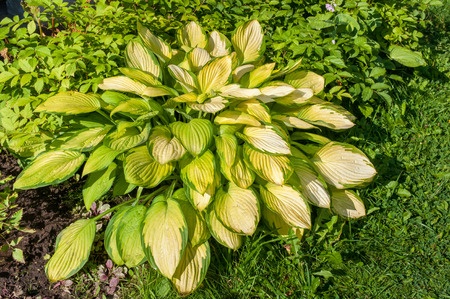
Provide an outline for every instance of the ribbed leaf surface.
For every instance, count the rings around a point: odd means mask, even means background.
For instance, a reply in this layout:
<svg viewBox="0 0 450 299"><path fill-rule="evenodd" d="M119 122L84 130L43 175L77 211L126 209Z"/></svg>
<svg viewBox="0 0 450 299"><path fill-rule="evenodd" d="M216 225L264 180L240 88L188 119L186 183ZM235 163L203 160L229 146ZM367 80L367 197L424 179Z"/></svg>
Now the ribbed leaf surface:
<svg viewBox="0 0 450 299"><path fill-rule="evenodd" d="M226 124L231 125L238 124L254 126L260 126L261 124L259 120L253 116L244 112L240 111L227 110L222 112L214 118L214 123L220 125L224 125Z"/></svg>
<svg viewBox="0 0 450 299"><path fill-rule="evenodd" d="M348 190L334 190L332 193L331 203L331 207L334 212L339 215L346 218L358 218L362 217L366 215L365 207L363 202L355 192Z"/></svg>
<svg viewBox="0 0 450 299"><path fill-rule="evenodd" d="M188 228L180 206L175 200L168 199L167 201L163 200L155 201L148 210L143 223L142 231L144 251L149 261L153 263L165 277L172 278L181 260L187 244L188 236Z"/></svg>
<svg viewBox="0 0 450 299"><path fill-rule="evenodd" d="M55 252L45 266L45 271L47 276L51 282L54 282L67 279L81 269L88 260L95 235L96 227L95 222L91 219L82 219L73 223L62 231L58 235L55 247Z"/></svg>
<svg viewBox="0 0 450 299"><path fill-rule="evenodd" d="M236 31L232 38L232 43L242 65L249 62L253 62L259 59L264 49L263 44L263 32L261 27L258 21L252 20L239 27Z"/></svg>
<svg viewBox="0 0 450 299"><path fill-rule="evenodd" d="M232 66L232 61L230 56L225 56L223 57L214 59L207 64L199 71L198 78L199 85L201 93L205 93L206 94L212 91L217 91L221 88L226 85L231 74Z"/></svg>
<svg viewBox="0 0 450 299"><path fill-rule="evenodd" d="M144 84L134 80L126 76L114 76L116 77L105 78L102 83L98 85L101 89L105 90L109 90L126 92L133 93L139 95L143 94L147 86Z"/></svg>
<svg viewBox="0 0 450 299"><path fill-rule="evenodd" d="M211 56L209 54L205 49L201 48L195 48L190 52L189 52L187 57L188 57L190 67L192 71L197 72L211 60Z"/></svg>
<svg viewBox="0 0 450 299"><path fill-rule="evenodd" d="M200 155L204 153L209 147L213 137L213 126L209 120L205 119L192 119L189 123L177 122L171 124L170 127L173 133L181 142L186 149L191 155L195 157Z"/></svg>
<svg viewBox="0 0 450 299"><path fill-rule="evenodd" d="M285 78L285 82L297 88L309 88L313 90L314 94L321 92L324 88L325 81L323 77L313 72L305 70L301 70L288 74Z"/></svg>
<svg viewBox="0 0 450 299"><path fill-rule="evenodd" d="M130 41L127 46L125 52L125 56L127 64L131 68L136 68L151 74L156 78L161 78L161 68L157 59L151 51L150 51L140 43L136 41Z"/></svg>
<svg viewBox="0 0 450 299"><path fill-rule="evenodd" d="M146 46L154 53L160 58L163 63L167 63L172 57L172 51L169 45L165 42L156 36L148 29L143 26L139 22L137 27L139 35L145 46Z"/></svg>
<svg viewBox="0 0 450 299"><path fill-rule="evenodd" d="M165 164L169 162L176 161L182 158L186 152L186 150L178 139L172 135L170 129L164 126L159 126L152 128L151 134L149 138L149 143L150 151L155 160L161 164Z"/></svg>
<svg viewBox="0 0 450 299"><path fill-rule="evenodd" d="M108 167L114 160L120 152L111 149L105 145L101 145L101 146L97 148L91 153L84 166L82 176L86 175L92 172L102 170Z"/></svg>
<svg viewBox="0 0 450 299"><path fill-rule="evenodd" d="M217 217L214 209L211 209L207 215L207 223L210 231L215 240L224 246L234 250L237 250L241 246L243 241L242 236L238 234L233 232L225 227L220 221Z"/></svg>
<svg viewBox="0 0 450 299"><path fill-rule="evenodd" d="M207 190L209 186L214 184L215 180L215 160L214 156L212 152L208 150L202 155L189 161L183 161L181 171L181 178L185 184L192 188L201 194L204 194Z"/></svg>
<svg viewBox="0 0 450 299"><path fill-rule="evenodd" d="M192 204L187 200L178 200L181 209L186 220L187 225L188 229L188 241L192 246L196 246L207 241L210 235L206 222L204 219L202 214L192 206Z"/></svg>
<svg viewBox="0 0 450 299"><path fill-rule="evenodd" d="M168 67L170 75L179 83L180 83L187 93L194 91L197 91L197 87L198 85L196 75L191 72L176 65L169 65Z"/></svg>
<svg viewBox="0 0 450 299"><path fill-rule="evenodd" d="M83 199L86 209L89 211L93 202L99 199L104 195L110 190L115 179L117 165L115 163L111 163L108 167L102 170L89 174L82 191Z"/></svg>
<svg viewBox="0 0 450 299"><path fill-rule="evenodd" d="M111 130L112 126L104 125L106 126L89 128L81 131L76 134L60 146L61 149L71 150L90 151L101 142L109 131Z"/></svg>
<svg viewBox="0 0 450 299"><path fill-rule="evenodd" d="M126 206L119 209L113 216L109 221L105 231L104 242L104 247L112 261L117 265L120 266L124 264L118 249L117 238L118 227L120 226L122 218L129 209L131 209L131 206Z"/></svg>
<svg viewBox="0 0 450 299"><path fill-rule="evenodd" d="M229 54L229 49L231 44L227 37L226 37L222 34L220 32L213 30L215 31L210 32L207 47L207 49L212 57L219 57L224 56Z"/></svg>
<svg viewBox="0 0 450 299"><path fill-rule="evenodd" d="M262 126L254 127L246 126L243 131L243 135L239 134L238 136L242 138L253 147L258 150L265 153L278 154L283 154L288 155L291 153L289 144L276 132L272 126Z"/></svg>
<svg viewBox="0 0 450 299"><path fill-rule="evenodd" d="M177 34L177 37L180 45L188 49L191 48L197 48L195 47L203 48L206 46L207 42L206 36L199 24L193 21L191 21L186 25L179 30Z"/></svg>
<svg viewBox="0 0 450 299"><path fill-rule="evenodd" d="M85 94L73 91L67 92L62 92L50 97L44 102L37 107L36 106L35 112L45 112L66 114L69 115L87 113L96 111L101 108L101 104L98 96L93 94Z"/></svg>
<svg viewBox="0 0 450 299"><path fill-rule="evenodd" d="M315 125L322 126L332 129L337 130L343 130L348 129L354 126L353 120L356 118L342 107L330 104L316 104L306 106L300 109L297 117Z"/></svg>

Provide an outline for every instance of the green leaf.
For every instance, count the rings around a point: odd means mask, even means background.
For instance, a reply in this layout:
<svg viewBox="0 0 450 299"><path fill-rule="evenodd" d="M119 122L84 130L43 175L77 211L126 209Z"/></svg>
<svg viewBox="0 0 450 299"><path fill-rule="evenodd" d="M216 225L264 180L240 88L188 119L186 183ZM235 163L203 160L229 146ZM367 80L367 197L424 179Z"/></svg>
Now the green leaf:
<svg viewBox="0 0 450 299"><path fill-rule="evenodd" d="M135 127L136 124L132 122L123 122L118 124L117 130L107 135L105 139L104 144L113 150L122 152L135 147L147 141L150 131L150 125L145 126L142 131Z"/></svg>
<svg viewBox="0 0 450 299"><path fill-rule="evenodd" d="M300 192L288 185L276 185L272 183L268 183L265 185L260 185L260 192L261 198L266 206L275 213L279 214L288 225L301 228L310 229L311 227L311 221L310 210L306 200Z"/></svg>
<svg viewBox="0 0 450 299"><path fill-rule="evenodd" d="M114 160L120 152L111 149L105 145L101 145L101 146L95 149L91 154L87 160L84 166L82 176L86 175L93 172L102 170L108 167Z"/></svg>
<svg viewBox="0 0 450 299"><path fill-rule="evenodd" d="M95 221L91 219L81 219L73 223L58 234L55 247L55 252L45 266L45 272L50 281L54 282L67 279L68 278L80 270L88 260L95 235L96 229Z"/></svg>
<svg viewBox="0 0 450 299"><path fill-rule="evenodd" d="M255 192L251 189L243 189L232 183L229 183L225 189L222 188L218 190L215 197L214 206L215 213L224 226L237 234L252 235L255 231L259 222L260 216L259 200Z"/></svg>
<svg viewBox="0 0 450 299"><path fill-rule="evenodd" d="M114 114L118 113L122 113L126 115L130 115L137 116L145 115L150 113L153 112L148 102L142 99L137 98L133 98L119 103L111 112L110 114L111 118ZM159 112L154 112L155 116Z"/></svg>
<svg viewBox="0 0 450 299"><path fill-rule="evenodd" d="M93 112L98 110L102 107L98 96L93 94L85 94L73 91L68 92L63 92L56 95L48 98L45 102L36 107L35 112L41 112L60 113L69 115L74 114L79 114Z"/></svg>
<svg viewBox="0 0 450 299"><path fill-rule="evenodd" d="M14 260L21 263L25 263L25 261L22 249L18 248L14 248L12 251L12 256Z"/></svg>
<svg viewBox="0 0 450 299"><path fill-rule="evenodd" d="M116 238L118 252L125 265L129 268L134 267L145 261L146 257L142 245L142 233L141 229L143 221L147 211L146 207L142 205L137 205L126 210L122 217L120 219L120 223L116 226L117 231Z"/></svg>
<svg viewBox="0 0 450 299"><path fill-rule="evenodd" d="M215 159L213 153L209 150L202 155L195 158L191 160L186 158L181 161L181 170L180 174L181 178L185 184L192 188L201 194L205 193L210 185L214 184L215 180Z"/></svg>
<svg viewBox="0 0 450 299"><path fill-rule="evenodd" d="M111 130L112 126L108 125L103 126L105 127L96 127L90 128L83 130L76 134L65 142L59 147L62 149L71 150L90 151L101 142L102 142L107 133Z"/></svg>
<svg viewBox="0 0 450 299"><path fill-rule="evenodd" d="M419 52L414 52L409 49L399 46L394 45L389 47L389 54L390 58L408 67L415 67L424 66L428 63L424 60Z"/></svg>
<svg viewBox="0 0 450 299"><path fill-rule="evenodd" d="M348 218L352 218L354 219L362 217L366 215L365 207L363 202L355 192L348 190L333 190L332 194L331 203L331 209L337 214L343 217Z"/></svg>
<svg viewBox="0 0 450 299"><path fill-rule="evenodd" d="M88 177L83 187L82 193L83 195L83 199L86 209L89 211L93 202L99 199L104 195L110 190L115 179L116 170L117 166L115 163L110 163L108 167L102 170L95 172L91 173Z"/></svg>
<svg viewBox="0 0 450 299"><path fill-rule="evenodd" d="M223 57L214 59L208 63L199 71L198 78L199 88L201 92L207 94L213 91L217 91L226 85L231 74L232 66L232 61L230 56L225 56Z"/></svg>
<svg viewBox="0 0 450 299"><path fill-rule="evenodd" d="M30 35L35 32L36 28L36 25L34 21L30 21L27 26L28 35L29 33Z"/></svg>
<svg viewBox="0 0 450 299"><path fill-rule="evenodd" d="M150 154L147 147L148 146L142 146L131 149L126 155L124 162L124 170L126 181L134 185L135 185L147 188L152 188L157 186L174 171L174 163L159 164Z"/></svg>
<svg viewBox="0 0 450 299"><path fill-rule="evenodd" d="M71 177L75 173L85 160L85 155L78 151L64 150L60 150L56 151L50 151L40 155L20 173L14 185L14 188L22 190L31 189L56 184L64 181Z"/></svg>
<svg viewBox="0 0 450 299"><path fill-rule="evenodd" d="M269 79L272 72L275 66L275 63L268 63L270 64L265 64L256 68L248 73L240 80L242 85L247 88L254 88L259 86L264 82Z"/></svg>
<svg viewBox="0 0 450 299"><path fill-rule="evenodd" d="M112 217L109 221L105 231L104 240L104 246L109 256L114 263L119 266L123 265L125 263L122 259L118 249L117 238L118 228L121 224L121 220L127 211L133 207L130 206L126 206L119 209Z"/></svg>
<svg viewBox="0 0 450 299"><path fill-rule="evenodd" d="M192 119L189 123L177 122L171 123L170 127L173 133L181 142L184 147L191 155L195 157L200 155L204 153L209 147L211 143L213 136L213 126L209 120L205 119Z"/></svg>
<svg viewBox="0 0 450 299"><path fill-rule="evenodd" d="M157 200L155 199L146 214L143 223L142 231L144 251L149 261L156 266L163 275L168 278L172 278L176 272L176 270L181 261L187 244L188 236L188 227L182 211L177 201L171 199L163 200Z"/></svg>
<svg viewBox="0 0 450 299"><path fill-rule="evenodd" d="M326 182L339 189L344 189L362 185L371 181L376 174L375 168L365 154L355 147L348 144L336 142L330 142L317 151L311 160L318 171L324 178Z"/></svg>
<svg viewBox="0 0 450 299"><path fill-rule="evenodd" d="M176 161L182 158L186 152L186 150L181 143L177 138L173 136L169 128L165 126L157 126L152 129L151 134L149 138L149 146L150 152L153 157L157 161L161 164L164 164L169 162Z"/></svg>
<svg viewBox="0 0 450 299"><path fill-rule="evenodd" d="M209 243L206 242L197 246L188 243L183 256L172 278L172 281L178 293L182 296L186 296L194 292L201 283L205 277L210 263L210 250Z"/></svg>
<svg viewBox="0 0 450 299"><path fill-rule="evenodd" d="M232 43L235 50L237 54L240 64L244 64L255 61L259 60L264 50L263 37L264 37L263 32L261 26L257 20L252 20L238 27L235 33L232 38Z"/></svg>
<svg viewBox="0 0 450 299"><path fill-rule="evenodd" d="M221 223L216 214L215 209L210 209L208 213L206 218L209 229L211 233L215 240L224 246L234 250L237 250L242 245L243 241L243 237L239 234L235 233L228 229Z"/></svg>
<svg viewBox="0 0 450 299"><path fill-rule="evenodd" d="M313 72L305 70L300 70L287 75L284 81L289 84L297 88L308 88L313 90L314 94L316 94L320 92L324 89L325 81L323 77Z"/></svg>
<svg viewBox="0 0 450 299"><path fill-rule="evenodd" d="M187 225L188 229L188 241L192 246L196 246L201 244L207 241L210 235L206 222L204 219L202 214L192 206L192 205L186 198L183 200L178 200L181 209L186 220ZM182 192L185 193L185 189L182 189ZM172 196L175 198L175 195Z"/></svg>
<svg viewBox="0 0 450 299"><path fill-rule="evenodd" d="M292 166L288 157L286 156L276 156L268 154L263 153L259 151L252 149L249 145L244 145L244 158L248 167L254 171L257 175L266 180L275 184L281 185L285 184L293 172Z"/></svg>

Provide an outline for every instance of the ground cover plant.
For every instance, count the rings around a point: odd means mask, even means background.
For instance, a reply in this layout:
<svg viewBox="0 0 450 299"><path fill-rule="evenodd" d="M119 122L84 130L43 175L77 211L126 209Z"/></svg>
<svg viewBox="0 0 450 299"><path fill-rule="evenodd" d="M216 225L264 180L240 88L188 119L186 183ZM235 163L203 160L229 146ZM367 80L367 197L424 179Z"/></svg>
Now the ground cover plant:
<svg viewBox="0 0 450 299"><path fill-rule="evenodd" d="M375 232L380 223L385 223L385 214L392 204L383 199L383 194L390 193L389 190L394 190L389 199L404 199L403 203L399 205L400 212L395 208L390 212L391 227L401 227L395 220L400 219L416 219L412 226L407 226L396 234L394 238L383 242L395 244L395 240L402 240L403 244L410 244L411 238L401 234L406 231L414 232L414 224L427 226L438 230L446 225L441 220L442 214L436 214L436 222L421 222L414 216L421 206L421 202L426 202L426 198L416 199L416 195L408 186L413 186L419 177L427 174L426 166L421 175L409 174L409 180L399 172L395 178L387 174L386 170L390 167L400 168L404 161L397 162L393 157L397 155L403 156L402 149L405 139L397 137L408 132L408 128L398 129L411 124L419 119L408 118L408 113L416 111L414 107L420 96L413 96L412 90L418 89L417 95L427 91L424 81L417 83L411 83L409 90L403 93L393 92L393 87L401 91L404 85L396 84L392 80L386 81L389 86L386 90L391 100L379 103L376 96L370 99L369 104L375 110L367 110L361 109L361 105L365 105L351 87L355 78L338 78L338 81L326 79L332 74L336 74L335 64L325 70L315 69L316 73L324 74L326 89L319 95L327 99L331 99L337 103L341 102L334 91L328 92L334 87L342 85L342 96L350 85L349 94L353 96L351 101L346 101L344 95L342 104L360 116L361 111L372 120L359 120L360 129L356 126L347 134L335 134L325 129L321 133L325 132L327 138L336 139L356 145L369 155L377 165L381 165L380 174L375 186L362 193L369 207L368 213L373 216L362 222L354 223L349 227L346 221L340 219L326 212L317 213L313 212L313 216L316 221L310 233L305 236L302 243L291 239L270 239L260 238L259 230L253 238L244 238L243 248L234 253L223 250L215 241L211 241L211 250L215 252L208 277L201 288L193 297L214 297L219 298L229 296L230 298L255 296L260 297L316 296L332 296L351 297L357 281L356 292L360 296L389 296L389 294L412 294L411 297L435 296L439 293L446 293L446 284L428 283L428 290L420 280L416 267L423 260L423 252L412 261L412 254L404 254L403 258L410 261L411 267L407 268L409 272L405 274L400 273L400 268L391 265L399 262L390 252L382 250L379 244L384 244ZM223 7L208 6L210 14L204 14L202 10L209 5L199 5L193 10L194 4L170 6L166 3L149 3L149 7L164 7L159 12L168 18L161 18L152 30L164 36L166 40L170 40L170 36L174 36L177 29L188 20L198 18L200 23L210 32L214 28L209 21L214 20L211 15L221 15L225 21L218 26L224 28L228 35L237 20L250 11L250 6L255 5L249 1L232 11L226 2ZM147 281L145 267L141 266L135 270L134 276L141 288L137 293L142 297L150 297L175 296L168 287L167 281L153 272L149 272ZM280 22L282 16L271 15L276 21L269 25L268 18L263 16L257 16L267 33L267 53L272 53L270 58L278 62L280 69L285 65L292 65L299 53L292 55L293 45L285 50L281 57L279 49L273 50L274 45L273 38L276 26L279 26L278 33L283 34ZM305 18L314 15L319 18L323 14L331 13L332 18L343 12L343 7L347 10L351 8L340 3L335 3L334 12L324 4L301 14ZM404 82L408 81L412 73L408 68L394 62L395 68L386 68L386 73L390 75L401 75ZM309 68L317 59L316 66L320 66L320 58L305 52L301 67ZM350 37L351 28L345 28L341 25L336 32L344 37L348 33L348 40L344 43L338 44L335 49L342 51L341 47L354 40ZM438 198L443 198L446 191L445 168L440 170L439 183L442 188L437 194ZM393 280L404 287L400 287L392 282L386 283L382 286L380 281L385 281L383 277L372 274L376 272L385 273L386 278L391 276L408 278ZM407 44L414 39L408 39L408 42L398 40L390 43L400 45L416 51L420 49L420 45ZM389 269L384 272L376 265L378 258L391 257L384 265ZM401 6L406 10L398 12L406 17L411 13L415 14L418 10L412 6ZM383 67L389 57L389 52L374 52L376 59L383 58ZM422 267L425 271L430 271L437 262L446 261L438 256L429 262L430 268ZM321 44L322 34L331 34L325 30L315 30L321 34L310 42ZM106 77L118 74L118 70L112 67L109 75L103 74L101 79L94 79L98 84ZM36 98L30 106L34 108L43 102L48 96ZM439 270L432 277L445 277L445 268L434 267ZM366 288L360 276L361 269L368 272ZM409 211L411 216L403 209L409 209L413 202L418 204L419 208L414 211ZM355 236L362 240L368 236L377 241L371 242L357 242ZM443 99L445 95L445 88L438 84L438 88L444 90L435 97ZM269 267L260 266L262 264L273 265L278 263L276 273ZM133 290L123 289L123 296L133 296ZM428 135L420 135L413 141L423 142ZM379 35L378 43L389 40L386 35ZM59 130L58 126L65 123L58 120L51 132ZM265 10L256 10L255 14L263 12L270 12L271 6L267 5ZM346 55L341 56L346 62L346 66L353 66ZM283 3L286 11L290 11L288 7L294 5L288 1ZM383 7L389 7L384 13L399 7L392 4ZM411 17L424 19L428 16L426 12L422 15L414 15ZM425 58L430 62L429 58L433 53L425 49ZM418 184L415 190L422 190L427 193L423 184ZM440 242L437 248L437 252L441 252L445 243ZM9 108L14 106L13 101L4 101L3 105L8 104ZM364 13L355 18L359 22L364 19ZM298 38L286 39L287 44L293 43ZM407 57L417 57L417 53L408 52ZM75 75L70 81L79 83L79 78ZM274 8L280 9L281 3L272 3ZM423 105L421 109L426 112L431 106ZM404 203L412 197L411 204L405 207ZM376 6L376 9L369 10L372 14L383 6ZM370 36L369 31L359 33L363 36ZM396 142L384 141L384 138L393 138ZM425 122L428 117L425 112L421 121ZM47 117L45 113L31 117ZM413 235L425 234L430 231L426 230ZM375 23L381 28L386 22ZM418 2L417 5L431 5L424 2ZM124 117L118 113L112 116L118 118ZM285 275L297 271L300 275ZM118 59L119 65L123 66L125 62ZM436 135L442 134L446 130L437 131ZM5 141L13 135L8 132ZM425 141L432 147L434 141ZM421 161L408 162L410 166ZM352 9L352 16L355 16L356 9ZM408 167L409 171L414 172L414 167ZM375 123L381 131L374 129ZM361 259L354 258L356 252ZM385 51L387 47L385 43L382 47ZM432 69L422 68L421 70L426 71ZM216 256L225 258L225 262ZM349 69L351 74L356 69ZM424 128L417 127L418 132ZM44 145L51 139L43 141ZM386 80L385 76L378 80ZM378 120L373 119L374 113ZM412 155L411 151L405 156ZM436 160L442 159L437 155ZM439 199L440 204L446 205ZM37 153L30 153L31 157ZM412 97L409 101L404 99ZM400 256L398 250L396 257ZM421 25L426 25L424 20ZM441 121L441 126L446 123ZM387 231L382 236L388 235ZM304 26L310 26L309 22ZM435 85L427 85L431 88ZM72 278L76 282L78 278ZM220 282L218 288L216 282ZM83 88L82 92L88 91ZM393 76L396 80L400 78ZM100 263L105 264L106 260ZM445 119L445 114L441 116ZM256 259L253 263L252 258ZM378 103L382 105L373 105Z"/></svg>

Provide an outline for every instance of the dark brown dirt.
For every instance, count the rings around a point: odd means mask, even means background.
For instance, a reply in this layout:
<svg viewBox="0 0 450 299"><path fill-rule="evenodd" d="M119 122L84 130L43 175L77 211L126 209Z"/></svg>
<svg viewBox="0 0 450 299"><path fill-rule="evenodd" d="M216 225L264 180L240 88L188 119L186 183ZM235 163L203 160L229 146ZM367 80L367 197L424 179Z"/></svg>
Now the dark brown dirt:
<svg viewBox="0 0 450 299"><path fill-rule="evenodd" d="M34 190L20 191L17 204L24 212L20 226L33 229L36 233L15 232L7 237L7 242L22 235L23 238L18 247L24 251L25 264L13 260L10 252L5 254L0 253L0 299L27 298L69 298L61 290L53 289L46 277L44 269L45 263L44 256L53 253L54 245L57 234L74 220L74 216L71 212L72 206L67 205L67 196L69 191L80 190L80 183L69 183L51 187L46 187ZM17 163L16 159L4 152L0 152L0 165L1 179L10 175L16 177L21 170ZM13 182L9 182L11 189Z"/></svg>

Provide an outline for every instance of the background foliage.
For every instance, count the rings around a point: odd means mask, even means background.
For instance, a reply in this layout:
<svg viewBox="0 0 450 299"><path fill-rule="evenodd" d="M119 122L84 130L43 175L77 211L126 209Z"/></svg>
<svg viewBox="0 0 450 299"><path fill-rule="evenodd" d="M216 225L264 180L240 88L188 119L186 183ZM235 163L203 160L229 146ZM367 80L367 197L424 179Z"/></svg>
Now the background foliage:
<svg viewBox="0 0 450 299"><path fill-rule="evenodd" d="M283 64L302 56L304 66L310 66L327 78L328 98L342 103L360 117L359 123L343 139L363 149L376 165L379 175L375 184L361 195L366 198L371 214L363 221L347 223L323 214L323 221L315 228L318 235L301 243L266 240L257 236L247 240L242 250L234 253L211 246L220 258L212 261L209 277L194 298L278 297L381 298L443 298L450 296L448 243L449 165L448 155L449 147L449 79L448 29L450 10L448 1L354 1L337 2L336 12L325 10L326 1L237 1L235 5L226 1L174 1L97 1L96 7L80 0L70 8L57 1L27 1L46 8L42 13L27 13L23 19L3 20L1 24L0 99L0 142L12 152L25 157L31 153L21 152L22 146L34 134L50 134L60 123L58 119L32 115L31 110L44 100L39 94L67 90L95 91L102 78L115 75L115 66L124 64L119 55L134 32L137 18L157 33L170 35L189 20L198 20L203 27L228 32L238 24L256 17L267 31L267 47L271 60ZM138 269L128 285L120 292L150 298L173 296L164 279L146 269ZM398 45L422 53L427 65L414 70L389 59L389 45ZM39 31L39 21L43 29L44 37ZM351 17L336 17L340 13Z"/></svg>

